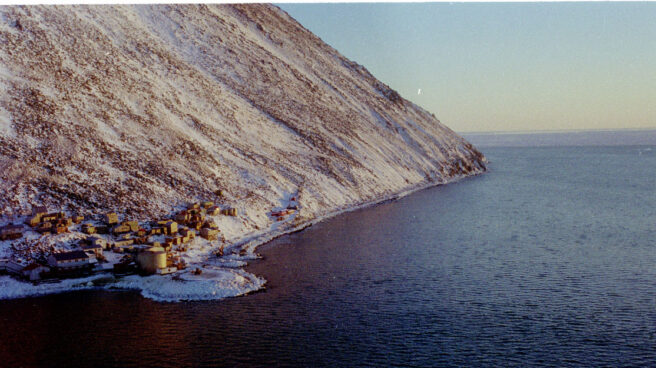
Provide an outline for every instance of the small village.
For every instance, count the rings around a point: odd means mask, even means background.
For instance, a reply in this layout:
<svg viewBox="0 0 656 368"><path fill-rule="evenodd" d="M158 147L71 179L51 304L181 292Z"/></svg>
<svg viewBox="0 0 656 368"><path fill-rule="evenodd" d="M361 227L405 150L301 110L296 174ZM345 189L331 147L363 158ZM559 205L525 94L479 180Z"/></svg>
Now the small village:
<svg viewBox="0 0 656 368"><path fill-rule="evenodd" d="M110 272L119 275L137 274L144 275L165 275L185 270L188 266L182 256L196 237L203 238L216 247L215 255L223 256L226 240L214 219L217 215L235 217L239 214L234 207L221 208L210 201L191 203L168 218L144 222L129 220L120 221L117 212L107 213L94 220L88 219L81 215L68 215L64 212L48 212L47 207L34 207L24 223L11 223L0 228L0 241L11 241L11 257L0 258L0 272L37 283L46 282L56 282L60 279L83 277L97 273ZM70 242L66 250L44 245L47 238L72 232L80 233L80 237ZM298 210L298 206L291 201L286 209L270 211L272 221L281 221ZM35 231L39 236L31 240L23 239L24 235ZM202 269L197 267L189 270L194 274L202 274Z"/></svg>

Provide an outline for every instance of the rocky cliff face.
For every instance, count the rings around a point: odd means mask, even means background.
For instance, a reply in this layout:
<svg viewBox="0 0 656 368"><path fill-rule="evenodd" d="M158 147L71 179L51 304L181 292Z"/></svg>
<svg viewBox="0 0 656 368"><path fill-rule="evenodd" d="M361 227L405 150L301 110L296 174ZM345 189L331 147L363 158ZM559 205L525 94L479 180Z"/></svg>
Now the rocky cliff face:
<svg viewBox="0 0 656 368"><path fill-rule="evenodd" d="M305 220L432 182L444 182L458 176L484 172L486 159L471 145L435 119L430 113L406 100L370 74L364 67L349 61L278 8L270 5L142 5L134 6L36 6L0 7L0 160L0 211L7 215L29 210L34 203L86 213L115 210L136 218L165 215L176 205L207 198L240 209L243 231L263 229L272 223L265 210L284 205L291 196L297 196L301 211L298 220ZM220 199L214 193L220 188L226 194Z"/></svg>

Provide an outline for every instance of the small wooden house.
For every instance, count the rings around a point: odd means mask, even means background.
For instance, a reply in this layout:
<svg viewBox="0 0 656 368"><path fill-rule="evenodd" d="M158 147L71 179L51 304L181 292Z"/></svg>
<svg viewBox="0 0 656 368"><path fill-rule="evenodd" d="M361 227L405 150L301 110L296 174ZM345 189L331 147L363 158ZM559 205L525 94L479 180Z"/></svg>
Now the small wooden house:
<svg viewBox="0 0 656 368"><path fill-rule="evenodd" d="M124 239L126 240L121 240L114 242L114 247L123 247L133 245L135 241L134 239Z"/></svg>
<svg viewBox="0 0 656 368"><path fill-rule="evenodd" d="M174 221L170 221L165 224L165 234L170 235L174 234L178 232L178 223Z"/></svg>
<svg viewBox="0 0 656 368"><path fill-rule="evenodd" d="M178 245L182 244L183 240L182 237L178 236L174 237L167 237L165 241L166 244L177 245Z"/></svg>
<svg viewBox="0 0 656 368"><path fill-rule="evenodd" d="M54 221L51 222L54 222L55 226L59 225L63 225L68 227L73 225L73 220L70 218L59 218Z"/></svg>
<svg viewBox="0 0 656 368"><path fill-rule="evenodd" d="M37 226L41 221L42 223L42 217L46 215L47 213L47 208L44 206L37 206L32 208L32 216L27 220L27 224L33 227Z"/></svg>
<svg viewBox="0 0 656 368"><path fill-rule="evenodd" d="M180 235L181 235L184 237L188 237L191 239L193 239L194 238L196 233L195 232L194 230L187 228L183 228L179 230Z"/></svg>
<svg viewBox="0 0 656 368"><path fill-rule="evenodd" d="M139 230L139 225L137 221L126 221L121 224L127 226L128 226L130 230L130 231L135 232Z"/></svg>
<svg viewBox="0 0 656 368"><path fill-rule="evenodd" d="M215 229L206 228L202 228L201 231L201 237L210 241L217 240L219 231Z"/></svg>
<svg viewBox="0 0 656 368"><path fill-rule="evenodd" d="M87 223L82 225L82 232L86 234L95 234L96 232L96 228L94 225Z"/></svg>
<svg viewBox="0 0 656 368"><path fill-rule="evenodd" d="M111 225L118 224L118 215L115 213L108 213L104 215L104 219L107 225Z"/></svg>
<svg viewBox="0 0 656 368"><path fill-rule="evenodd" d="M223 215L230 216L237 216L237 212L236 208L229 208L221 210L221 214Z"/></svg>
<svg viewBox="0 0 656 368"><path fill-rule="evenodd" d="M207 215L214 216L219 215L220 213L220 208L217 206L213 206L207 209Z"/></svg>
<svg viewBox="0 0 656 368"><path fill-rule="evenodd" d="M61 234L67 232L68 232L68 226L62 223L58 223L57 225L51 228L53 230L51 230L53 234Z"/></svg>
<svg viewBox="0 0 656 368"><path fill-rule="evenodd" d="M182 211L177 214L176 215L174 218L176 222L183 224L187 223L190 219L190 214L186 211Z"/></svg>
<svg viewBox="0 0 656 368"><path fill-rule="evenodd" d="M34 227L38 226L42 219L43 214L35 214L28 218L26 222L29 226Z"/></svg>
<svg viewBox="0 0 656 368"><path fill-rule="evenodd" d="M202 226L202 228L218 229L218 226L214 221L210 220L209 221L205 221Z"/></svg>
<svg viewBox="0 0 656 368"><path fill-rule="evenodd" d="M130 226L126 225L117 225L112 229L112 233L116 235L117 234L121 234L130 232L131 230Z"/></svg>
<svg viewBox="0 0 656 368"><path fill-rule="evenodd" d="M148 235L155 235L162 234L163 232L163 228L159 227L153 227L148 231Z"/></svg>

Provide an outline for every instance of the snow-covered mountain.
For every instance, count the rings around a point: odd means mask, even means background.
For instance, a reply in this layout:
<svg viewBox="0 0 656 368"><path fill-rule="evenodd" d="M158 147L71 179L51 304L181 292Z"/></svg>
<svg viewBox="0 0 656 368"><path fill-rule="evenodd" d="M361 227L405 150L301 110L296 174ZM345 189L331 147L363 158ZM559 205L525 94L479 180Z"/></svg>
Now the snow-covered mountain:
<svg viewBox="0 0 656 368"><path fill-rule="evenodd" d="M414 188L485 171L485 157L428 112L406 100L359 65L347 59L273 5L140 5L132 6L0 6L0 142L0 213L13 216L41 204L88 214L113 210L138 220L167 214L177 205L207 199L239 209L239 234L267 229L273 222L268 210L285 207L291 197L296 197L300 208L295 224ZM224 197L215 195L220 188Z"/></svg>

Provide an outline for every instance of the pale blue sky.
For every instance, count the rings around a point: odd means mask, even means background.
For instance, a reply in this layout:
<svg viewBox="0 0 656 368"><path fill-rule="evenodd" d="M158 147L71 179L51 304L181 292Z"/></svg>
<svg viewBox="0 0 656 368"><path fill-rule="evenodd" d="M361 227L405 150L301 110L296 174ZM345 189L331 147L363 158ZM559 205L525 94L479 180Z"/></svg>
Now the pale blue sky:
<svg viewBox="0 0 656 368"><path fill-rule="evenodd" d="M398 91L401 95L434 113L441 121L457 131L507 131L632 128L656 128L656 3L400 3L316 4L279 4L281 8L345 56L365 66L372 74Z"/></svg>

